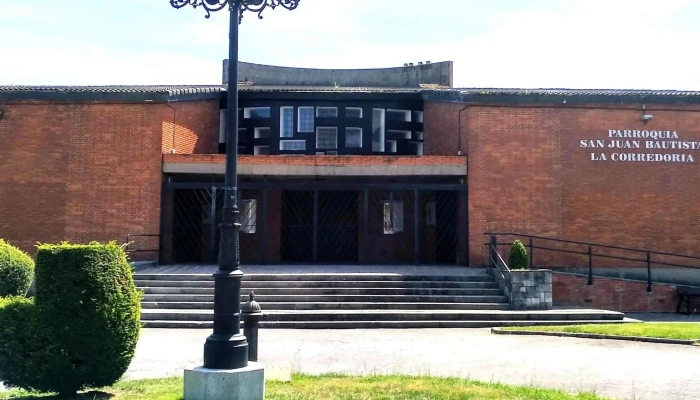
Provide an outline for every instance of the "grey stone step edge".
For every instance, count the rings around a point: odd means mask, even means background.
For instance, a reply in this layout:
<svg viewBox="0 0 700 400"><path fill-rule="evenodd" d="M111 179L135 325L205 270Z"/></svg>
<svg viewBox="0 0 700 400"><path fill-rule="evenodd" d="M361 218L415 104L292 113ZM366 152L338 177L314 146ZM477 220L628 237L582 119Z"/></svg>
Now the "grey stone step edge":
<svg viewBox="0 0 700 400"><path fill-rule="evenodd" d="M285 310L296 310L300 311L307 310L370 310L374 309L419 310L439 309L442 310L509 310L511 306L507 303L412 303L408 302L402 303L367 303L353 302L349 303L333 302L258 302L264 311ZM174 310L193 310L197 309L206 310L214 310L214 302L163 302L141 301L142 309L149 310L167 309Z"/></svg>
<svg viewBox="0 0 700 400"><path fill-rule="evenodd" d="M251 291L258 296L275 295L324 296L322 295L345 295L349 296L358 295L398 295L421 296L427 295L460 296L503 296L503 291L499 289L455 289L433 288L367 288L360 287L356 288L242 288L242 295L248 295ZM147 288L138 288L138 290L145 294L215 294L215 288L159 287L149 287Z"/></svg>
<svg viewBox="0 0 700 400"><path fill-rule="evenodd" d="M444 302L453 303L506 303L508 299L504 296L459 296L437 295L258 295L255 299L260 302L433 302L440 303ZM192 294L142 294L141 297L143 301L177 302L187 301L187 302L210 301L214 301L214 295ZM240 298L244 301L247 300L247 296L243 293Z"/></svg>
<svg viewBox="0 0 700 400"><path fill-rule="evenodd" d="M405 310L383 310L374 312L370 311L341 312L311 311L267 312L260 322L364 322L419 321L549 321L576 321L587 320L610 321L624 321L624 316L611 313L521 313L510 311L494 311L486 310L479 312L468 310L461 311L423 310L415 312L405 312ZM163 320L186 321L211 321L213 317L213 312L200 312L196 310L189 312L178 312L179 310L142 310L141 321Z"/></svg>
<svg viewBox="0 0 700 400"><path fill-rule="evenodd" d="M453 276L437 275L408 275L386 274L377 273L379 274L258 274L244 275L243 282L254 281L378 281L402 281L409 282L413 281L430 282L439 281L462 282L493 282L494 278L488 275L457 275ZM193 281L213 281L213 276L210 274L134 274L133 278L140 281L147 280L165 280L180 281L184 280Z"/></svg>
<svg viewBox="0 0 700 400"><path fill-rule="evenodd" d="M612 321L606 322L581 320L583 321L386 321L352 322L341 321L337 322L260 322L260 329L416 329L420 328L427 329L447 329L488 328L510 326L564 325L573 325L611 323L618 324L622 321ZM212 322L182 321L148 321L142 323L144 328L177 329L210 329L214 326Z"/></svg>
<svg viewBox="0 0 700 400"><path fill-rule="evenodd" d="M491 329L491 333L495 334L506 335L544 336L596 339L616 340L666 344L689 345L700 346L700 339L694 340L688 340L661 338L626 336L600 334L586 333L562 332L535 331L517 330L505 330L495 327ZM641 323L641 321L627 319L624 323Z"/></svg>
<svg viewBox="0 0 700 400"><path fill-rule="evenodd" d="M335 289L354 288L360 285L369 288L389 288L393 289L410 288L424 288L428 289L432 288L449 289L500 289L499 285L495 282L466 282L444 281L288 281L281 280L277 281L242 281L242 289L260 288L265 289L288 288L300 289L309 288L331 288ZM214 288L214 280L187 281L179 281L159 280L153 279L151 280L135 280L136 287L143 288L168 287L209 288Z"/></svg>

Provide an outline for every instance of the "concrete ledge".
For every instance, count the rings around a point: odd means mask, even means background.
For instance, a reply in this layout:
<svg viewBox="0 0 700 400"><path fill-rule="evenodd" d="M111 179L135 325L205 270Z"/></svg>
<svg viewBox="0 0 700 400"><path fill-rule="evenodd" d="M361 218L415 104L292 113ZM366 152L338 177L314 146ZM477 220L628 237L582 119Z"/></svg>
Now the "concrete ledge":
<svg viewBox="0 0 700 400"><path fill-rule="evenodd" d="M239 174L247 176L263 176L267 175L282 176L322 176L326 177L341 176L455 176L464 177L467 173L466 165L393 165L389 164L365 165L299 165L279 163L275 164L239 164ZM225 174L225 163L185 163L163 162L163 173L202 174Z"/></svg>
<svg viewBox="0 0 700 400"><path fill-rule="evenodd" d="M263 400L265 396L265 380L264 367L258 363L250 362L247 367L233 370L212 370L201 367L186 369L184 373L184 400L204 400L219 399L242 400Z"/></svg>
<svg viewBox="0 0 700 400"><path fill-rule="evenodd" d="M491 328L491 333L503 335L522 335L566 337L593 339L619 340L665 344L694 345L700 345L700 340L691 340L669 339L661 338L639 337L584 333L555 332L541 331L515 330L504 330L500 328Z"/></svg>

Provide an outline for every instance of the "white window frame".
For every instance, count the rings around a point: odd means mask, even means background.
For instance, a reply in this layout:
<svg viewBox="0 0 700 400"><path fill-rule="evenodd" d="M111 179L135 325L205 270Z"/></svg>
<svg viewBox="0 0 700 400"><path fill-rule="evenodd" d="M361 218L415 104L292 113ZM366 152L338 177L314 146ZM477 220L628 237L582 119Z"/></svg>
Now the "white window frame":
<svg viewBox="0 0 700 400"><path fill-rule="evenodd" d="M387 109L386 112L387 114L392 113L400 113L404 115L403 120L403 122L412 122L412 112L409 110L389 109Z"/></svg>
<svg viewBox="0 0 700 400"><path fill-rule="evenodd" d="M387 134L391 134L398 135L407 140L410 140L412 135L412 133L411 131L401 130L387 130Z"/></svg>
<svg viewBox="0 0 700 400"><path fill-rule="evenodd" d="M252 111L255 110L269 110L270 115L271 117L272 112L271 107L249 107L243 109L244 113L244 118L247 119L262 119L271 118L269 117L265 117L255 118L251 117Z"/></svg>
<svg viewBox="0 0 700 400"><path fill-rule="evenodd" d="M280 140L280 150L283 151L306 151L306 140ZM303 148L301 149L285 149L283 148L285 144L290 144L292 143L303 143Z"/></svg>
<svg viewBox="0 0 700 400"><path fill-rule="evenodd" d="M294 106L281 106L280 109L280 138L289 138L294 137L294 119L293 115L294 111ZM292 119L291 126L288 126L289 130L288 134L285 134L285 128L286 128L284 116L285 116L285 111L290 111L292 115Z"/></svg>
<svg viewBox="0 0 700 400"><path fill-rule="evenodd" d="M386 132L386 110L382 109L373 109L372 122L372 152L385 152L385 148L386 144L385 142ZM375 127L374 120L374 112L381 112L380 118L379 125ZM375 140L375 130L379 128L379 140ZM379 148L375 147L375 142L378 144Z"/></svg>
<svg viewBox="0 0 700 400"><path fill-rule="evenodd" d="M397 153L398 148L397 141L395 140L387 140L386 143L387 146L386 151L388 153Z"/></svg>
<svg viewBox="0 0 700 400"><path fill-rule="evenodd" d="M338 118L338 107L337 107L318 106L320 107L316 107L316 117L319 118ZM329 117L327 116L323 116L319 115L321 110L333 110L335 114L334 116Z"/></svg>
<svg viewBox="0 0 700 400"><path fill-rule="evenodd" d="M345 132L345 147L348 148L362 148L363 146L363 128L355 127L346 127ZM359 131L359 146L349 146L348 143L348 134L350 130L357 131Z"/></svg>
<svg viewBox="0 0 700 400"><path fill-rule="evenodd" d="M311 133L315 132L315 107L311 106L299 106L298 109L297 127L297 131L301 133ZM312 120L314 120L313 126L312 126L310 130L302 130L302 128L301 124L302 120L301 116L302 110L310 110L312 114Z"/></svg>
<svg viewBox="0 0 700 400"><path fill-rule="evenodd" d="M247 199L239 201L240 211L240 221L241 225L240 232L244 234L256 234L257 216L257 199Z"/></svg>
<svg viewBox="0 0 700 400"><path fill-rule="evenodd" d="M385 200L383 203L383 233L386 235L392 235L400 233L404 231L404 208L403 201L393 200Z"/></svg>
<svg viewBox="0 0 700 400"><path fill-rule="evenodd" d="M345 118L363 119L363 108L359 107L346 107L345 110ZM357 111L358 109L360 114L359 117L348 117L347 112L348 110L352 110Z"/></svg>
<svg viewBox="0 0 700 400"><path fill-rule="evenodd" d="M261 138L265 139L270 138L271 130L271 128L269 127L255 127L254 130L254 138L257 139L261 139ZM268 132L268 136L266 137L261 137L261 134L260 134L262 130L267 130Z"/></svg>
<svg viewBox="0 0 700 400"><path fill-rule="evenodd" d="M336 127L317 127L316 130L316 149L323 150L337 150L338 146L338 128ZM319 142L319 134L321 130L331 130L334 132L335 138L335 147L320 147Z"/></svg>
<svg viewBox="0 0 700 400"><path fill-rule="evenodd" d="M265 145L256 145L258 146L254 146L254 155L269 155L269 147L271 146ZM267 148L267 154L261 154L260 150L264 148Z"/></svg>

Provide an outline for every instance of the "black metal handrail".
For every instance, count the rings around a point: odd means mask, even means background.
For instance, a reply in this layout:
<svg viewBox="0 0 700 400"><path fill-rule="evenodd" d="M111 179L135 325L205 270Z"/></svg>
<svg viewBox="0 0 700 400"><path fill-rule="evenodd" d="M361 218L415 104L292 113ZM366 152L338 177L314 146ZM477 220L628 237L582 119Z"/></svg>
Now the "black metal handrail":
<svg viewBox="0 0 700 400"><path fill-rule="evenodd" d="M486 245L492 247L496 247L499 245L512 245L512 242L498 242L497 237L504 236L522 238L527 238L528 242L526 245L529 249L530 266L532 267L534 262L533 251L535 249L588 256L588 284L593 286L593 258L596 257L628 261L645 263L647 268L647 291L651 293L652 285L652 269L654 265L661 266L695 269L700 269L700 266L674 263L653 260L653 256L658 256L675 257L688 260L696 260L700 261L700 257L657 251L640 249L589 242L577 241L518 233L506 232L488 232L484 234L489 236L490 240ZM538 246L534 243L534 239L558 243L586 246L586 251ZM606 254L599 252L594 252L595 248L614 250L618 250L635 253L634 255L626 256ZM638 254L643 254L645 257L633 257Z"/></svg>
<svg viewBox="0 0 700 400"><path fill-rule="evenodd" d="M496 244L496 239L493 235L489 244L489 255L491 263L492 268L496 270L500 276L501 280L505 282L508 288L508 294L509 301L512 295L512 283L510 274L510 270L506 262L498 252Z"/></svg>
<svg viewBox="0 0 700 400"><path fill-rule="evenodd" d="M127 234L126 238L125 247L125 253L152 252L159 252L160 250L159 248L151 249L129 249L132 242L131 239L140 237L144 238L153 237L159 238L161 236L158 234Z"/></svg>

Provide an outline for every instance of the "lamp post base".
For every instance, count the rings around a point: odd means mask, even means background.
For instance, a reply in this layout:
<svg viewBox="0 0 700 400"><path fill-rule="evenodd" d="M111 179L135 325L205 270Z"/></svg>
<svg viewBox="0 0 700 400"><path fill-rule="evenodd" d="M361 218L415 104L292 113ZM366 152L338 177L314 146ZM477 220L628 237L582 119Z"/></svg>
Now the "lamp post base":
<svg viewBox="0 0 700 400"><path fill-rule="evenodd" d="M247 367L249 355L247 339L244 335L240 334L232 336L212 334L206 340L204 347L204 368L229 370Z"/></svg>
<svg viewBox="0 0 700 400"><path fill-rule="evenodd" d="M230 370L214 370L201 367L186 369L184 375L184 400L206 400L219 399L242 400L263 400L265 396L265 384L264 367L260 364L251 362L247 367Z"/></svg>

